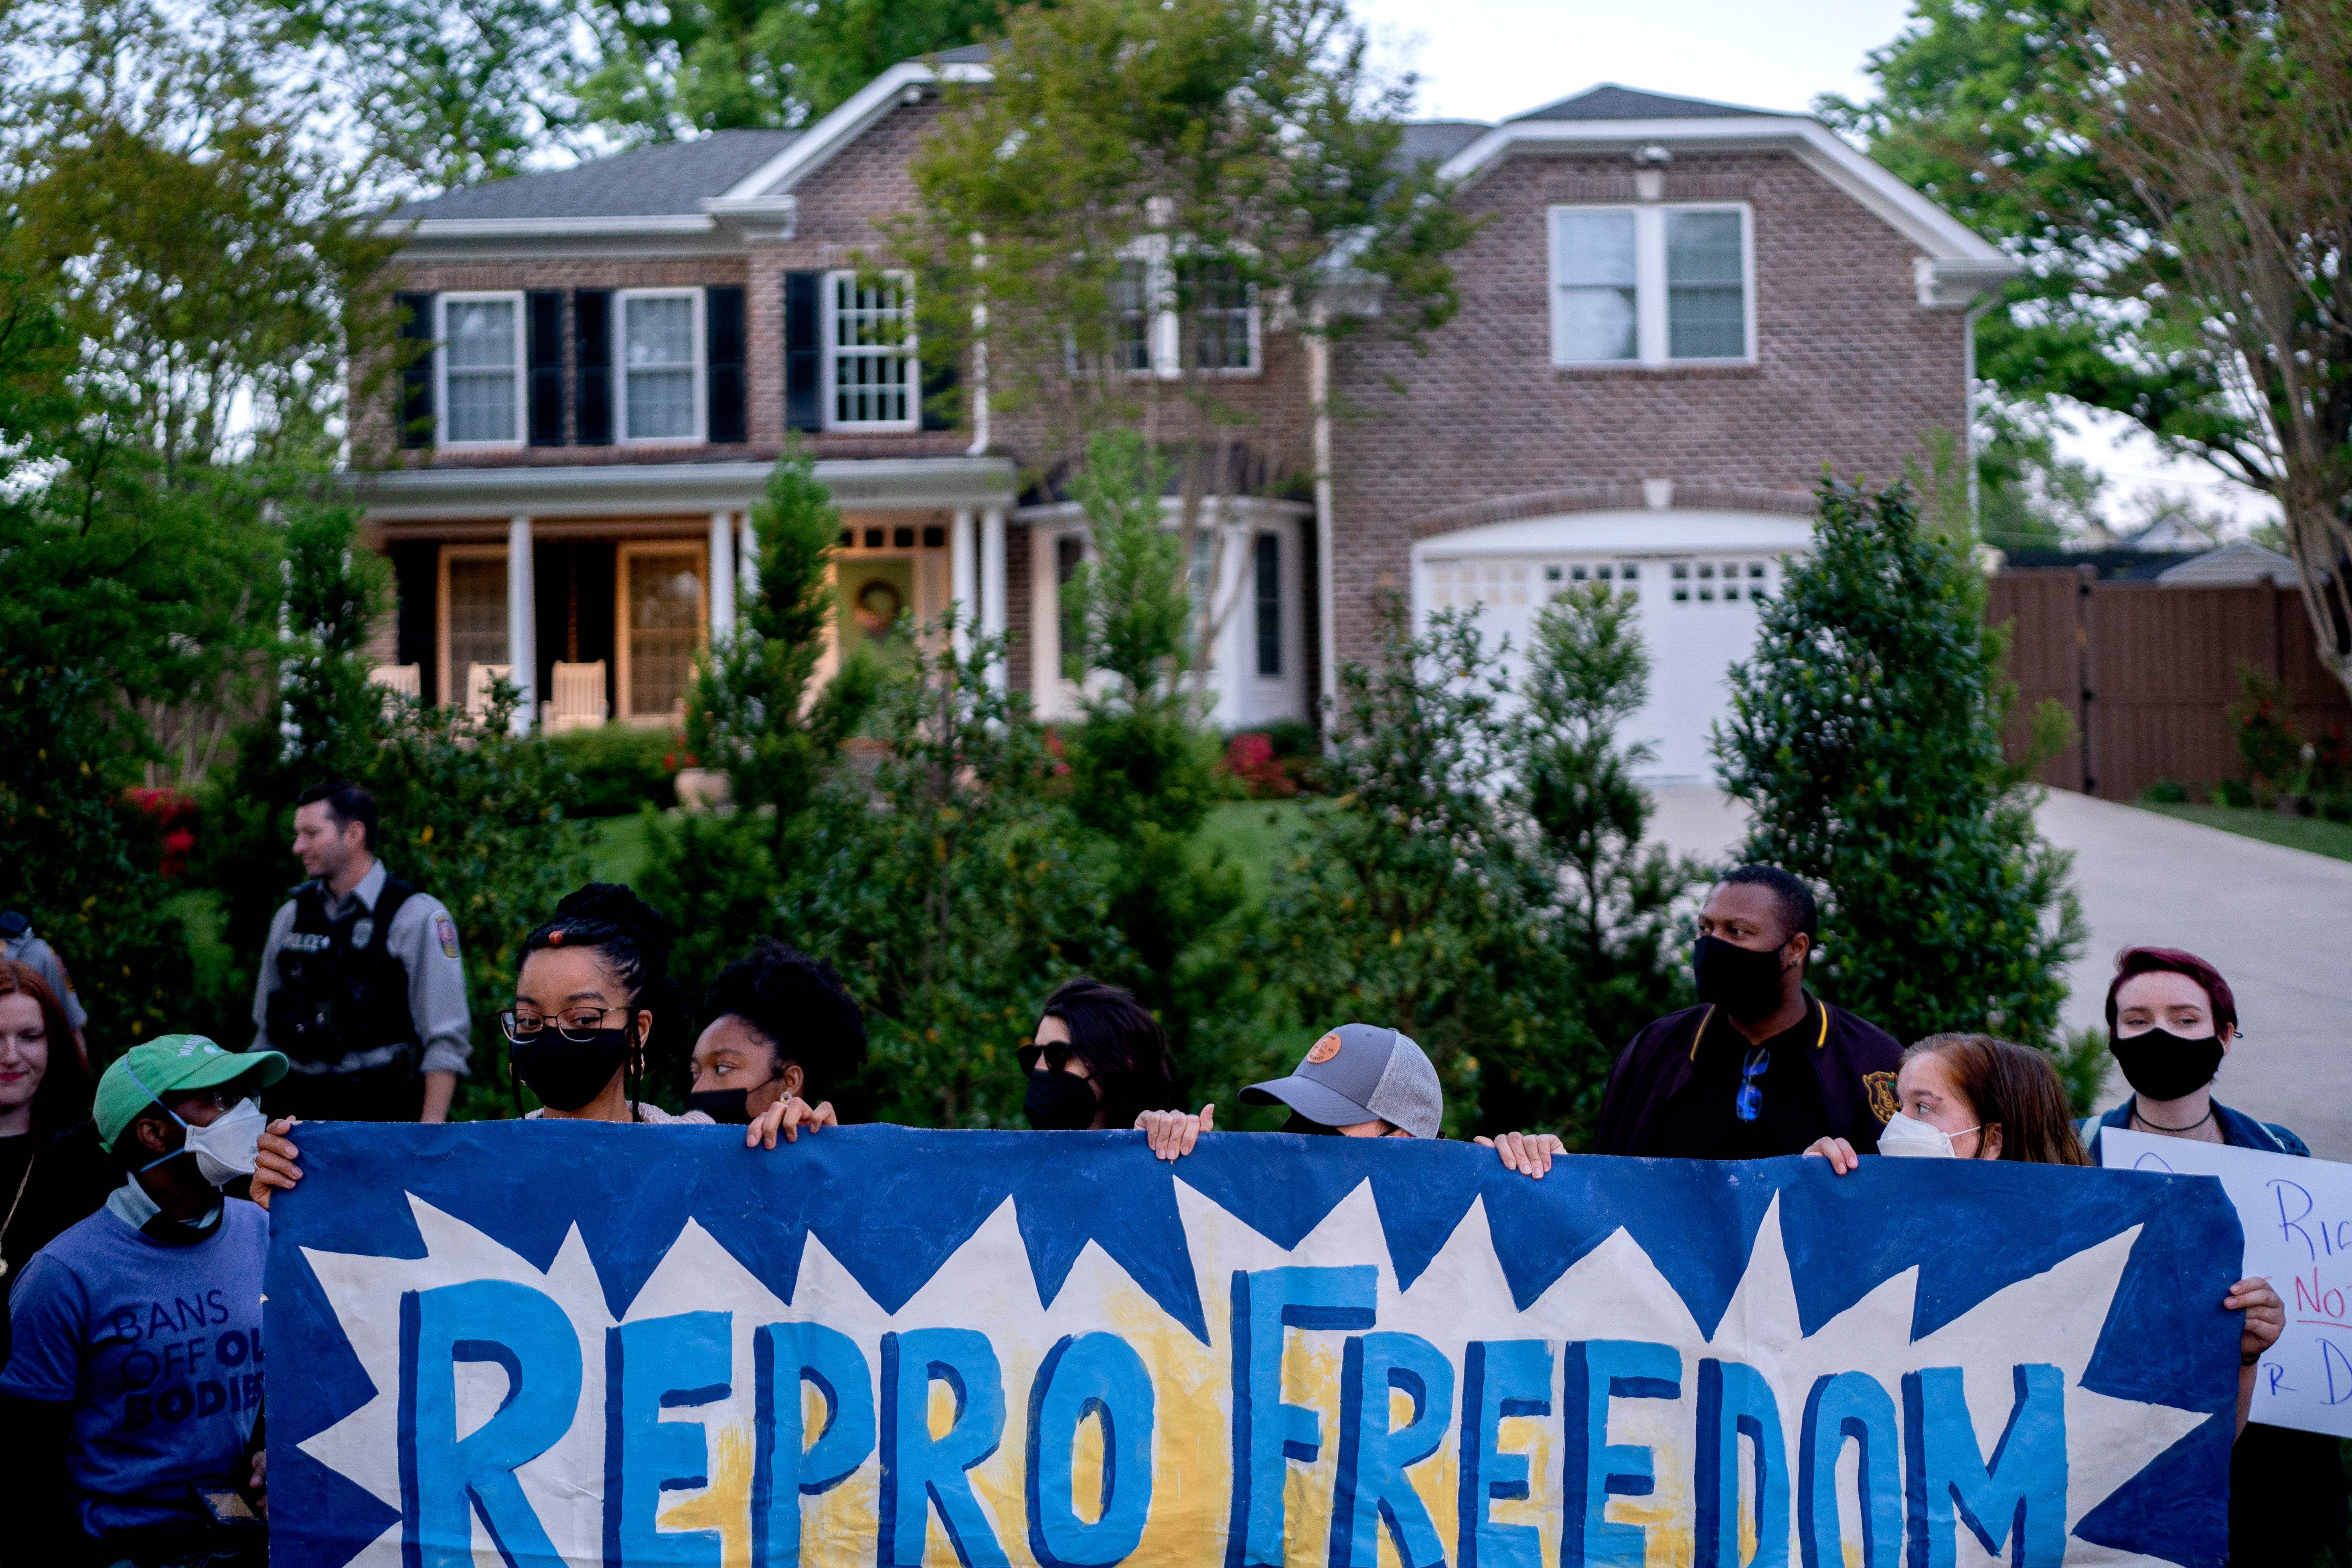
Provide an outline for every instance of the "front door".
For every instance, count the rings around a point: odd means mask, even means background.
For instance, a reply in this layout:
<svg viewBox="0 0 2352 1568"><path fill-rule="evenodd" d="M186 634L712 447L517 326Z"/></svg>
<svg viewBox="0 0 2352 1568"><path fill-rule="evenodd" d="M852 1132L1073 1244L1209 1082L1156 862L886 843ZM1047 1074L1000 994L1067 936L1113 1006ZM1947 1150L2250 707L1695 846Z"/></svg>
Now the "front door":
<svg viewBox="0 0 2352 1568"><path fill-rule="evenodd" d="M617 637L622 717L639 720L682 719L692 679L694 663L708 626L708 584L705 547L698 542L626 543L621 547Z"/></svg>

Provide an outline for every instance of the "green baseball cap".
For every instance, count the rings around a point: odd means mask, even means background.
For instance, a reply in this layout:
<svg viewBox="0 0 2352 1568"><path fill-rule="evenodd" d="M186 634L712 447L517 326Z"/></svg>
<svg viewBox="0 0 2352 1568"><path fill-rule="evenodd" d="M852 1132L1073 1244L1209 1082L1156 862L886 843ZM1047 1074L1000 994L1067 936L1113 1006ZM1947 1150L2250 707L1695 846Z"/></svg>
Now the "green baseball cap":
<svg viewBox="0 0 2352 1568"><path fill-rule="evenodd" d="M283 1078L289 1068L286 1057L275 1051L231 1052L205 1037L174 1033L132 1047L106 1069L96 1089L93 1115L103 1148L111 1151L121 1133L142 1112L177 1094L226 1085L250 1075L257 1075L257 1087L268 1087Z"/></svg>

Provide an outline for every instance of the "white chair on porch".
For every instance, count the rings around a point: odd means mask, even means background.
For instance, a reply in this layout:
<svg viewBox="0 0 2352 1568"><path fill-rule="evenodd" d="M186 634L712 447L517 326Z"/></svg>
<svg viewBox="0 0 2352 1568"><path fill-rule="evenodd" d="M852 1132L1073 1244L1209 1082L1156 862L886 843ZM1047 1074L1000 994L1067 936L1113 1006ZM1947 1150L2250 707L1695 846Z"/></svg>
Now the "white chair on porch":
<svg viewBox="0 0 2352 1568"><path fill-rule="evenodd" d="M379 665L373 668L368 676L369 684L383 688L389 693L411 699L421 698L421 667L415 663L397 665Z"/></svg>
<svg viewBox="0 0 2352 1568"><path fill-rule="evenodd" d="M603 725L610 714L606 697L606 662L600 660L586 662L555 662L552 667L551 695L542 706L542 726L552 733Z"/></svg>
<svg viewBox="0 0 2352 1568"><path fill-rule="evenodd" d="M465 701L465 710L468 715L478 718L486 713L489 705L492 684L496 680L511 679L511 665L476 662L468 667Z"/></svg>

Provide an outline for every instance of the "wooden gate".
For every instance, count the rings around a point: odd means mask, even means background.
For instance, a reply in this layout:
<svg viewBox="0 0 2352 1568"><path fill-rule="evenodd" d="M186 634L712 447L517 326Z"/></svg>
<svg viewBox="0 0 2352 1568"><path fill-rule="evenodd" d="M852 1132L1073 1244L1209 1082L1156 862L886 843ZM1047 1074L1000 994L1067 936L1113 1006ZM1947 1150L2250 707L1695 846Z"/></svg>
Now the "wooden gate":
<svg viewBox="0 0 2352 1568"><path fill-rule="evenodd" d="M2018 689L2008 736L2012 756L2026 742L2032 710L2044 700L2057 700L2075 721L2075 741L2036 772L2041 783L2115 799L2131 799L2159 779L2202 786L2245 773L2225 710L2239 697L2242 666L2284 686L2287 707L2307 733L2352 728L2352 700L2319 661L2296 590L2273 585L2167 587L2149 582L2096 582L2086 568L2003 573L1990 584L1988 619L2011 627L2008 666Z"/></svg>

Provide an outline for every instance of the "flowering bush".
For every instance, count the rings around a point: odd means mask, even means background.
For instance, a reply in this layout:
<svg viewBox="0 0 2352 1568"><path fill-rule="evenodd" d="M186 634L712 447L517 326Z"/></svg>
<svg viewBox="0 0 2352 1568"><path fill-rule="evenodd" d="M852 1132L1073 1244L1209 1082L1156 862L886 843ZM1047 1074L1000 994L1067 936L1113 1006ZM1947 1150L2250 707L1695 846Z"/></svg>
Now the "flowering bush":
<svg viewBox="0 0 2352 1568"><path fill-rule="evenodd" d="M1222 765L1223 771L1238 782L1250 797L1264 799L1289 798L1298 793L1298 781L1276 754L1272 736L1263 732L1246 732L1234 735L1227 745Z"/></svg>
<svg viewBox="0 0 2352 1568"><path fill-rule="evenodd" d="M154 822L158 830L161 851L159 872L167 879L176 879L186 869L188 858L197 841L194 829L200 815L199 803L190 795L167 787L134 787L126 792L130 804Z"/></svg>

